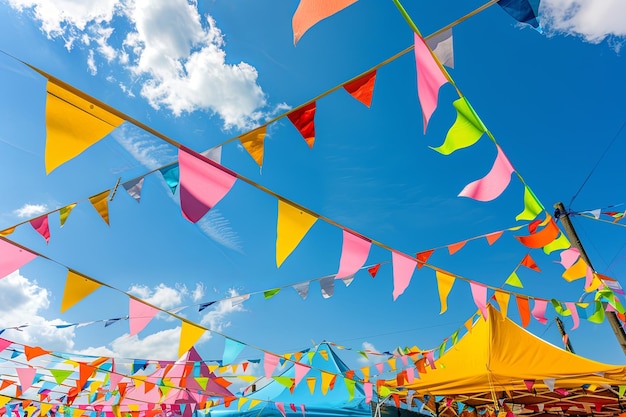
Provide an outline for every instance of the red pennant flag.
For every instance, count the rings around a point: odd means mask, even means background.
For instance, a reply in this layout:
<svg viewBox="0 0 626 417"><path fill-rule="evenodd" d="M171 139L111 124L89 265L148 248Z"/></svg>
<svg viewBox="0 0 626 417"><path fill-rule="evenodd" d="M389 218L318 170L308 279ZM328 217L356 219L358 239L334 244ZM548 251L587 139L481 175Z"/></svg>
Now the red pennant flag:
<svg viewBox="0 0 626 417"><path fill-rule="evenodd" d="M535 381L534 380L524 380L524 382L529 392L533 392L532 391Z"/></svg>
<svg viewBox="0 0 626 417"><path fill-rule="evenodd" d="M354 97L369 108L371 104L376 76L376 69L355 80L350 82L343 85L344 89Z"/></svg>
<svg viewBox="0 0 626 417"><path fill-rule="evenodd" d="M381 265L382 264L378 264L374 266L367 269L369 273L374 279L377 274Z"/></svg>
<svg viewBox="0 0 626 417"><path fill-rule="evenodd" d="M434 249L424 251L416 254L417 262L417 266L420 270L424 263L428 262L427 261L434 252Z"/></svg>
<svg viewBox="0 0 626 417"><path fill-rule="evenodd" d="M459 242L454 244L448 245L449 254L452 255L458 251L463 247L464 247L467 242L467 240L465 241Z"/></svg>
<svg viewBox="0 0 626 417"><path fill-rule="evenodd" d="M49 243L50 237L50 231L48 221L48 214L34 219L29 222L35 230L45 238L47 244Z"/></svg>
<svg viewBox="0 0 626 417"><path fill-rule="evenodd" d="M500 232L496 232L485 235L486 240L487 238L488 243L490 246L494 243L503 235L504 231L498 231Z"/></svg>
<svg viewBox="0 0 626 417"><path fill-rule="evenodd" d="M312 148L315 140L315 130L314 119L316 108L316 101L311 103L293 111L287 115L287 116L292 123L299 131L310 148Z"/></svg>
<svg viewBox="0 0 626 417"><path fill-rule="evenodd" d="M297 410L295 404L291 403L290 402L290 407L293 412L296 412Z"/></svg>
<svg viewBox="0 0 626 417"><path fill-rule="evenodd" d="M520 265L524 266L537 272L541 272L540 268L539 268L535 262L531 257L530 254L526 254L522 261L521 261Z"/></svg>

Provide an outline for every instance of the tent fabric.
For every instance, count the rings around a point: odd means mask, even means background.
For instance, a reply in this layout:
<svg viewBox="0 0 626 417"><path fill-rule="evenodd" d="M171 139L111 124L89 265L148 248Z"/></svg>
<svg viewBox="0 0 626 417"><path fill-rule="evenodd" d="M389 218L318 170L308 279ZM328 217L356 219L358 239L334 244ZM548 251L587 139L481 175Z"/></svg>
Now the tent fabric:
<svg viewBox="0 0 626 417"><path fill-rule="evenodd" d="M302 417L301 404L305 405L306 417L344 416L371 417L372 413L370 407L365 401L365 395L360 384L355 385L353 398L349 400L350 395L343 381L338 377L332 390L328 390L323 396L321 385L321 370L334 374L340 375L350 370L327 343L320 343L312 355L304 354L298 362L312 367L302 381L293 390L293 394L287 387L272 379L268 384L245 396L250 400L259 400L263 402L249 411L245 405L238 412L236 403L231 404L229 408L222 406L211 408L209 415L216 417L247 416L272 416L283 417L275 404L280 401L284 404L286 415ZM295 367L291 366L279 375L283 377L295 378ZM315 388L312 395L310 391L306 379L316 377ZM290 404L295 404L296 411L291 411ZM319 353L326 350L326 354Z"/></svg>

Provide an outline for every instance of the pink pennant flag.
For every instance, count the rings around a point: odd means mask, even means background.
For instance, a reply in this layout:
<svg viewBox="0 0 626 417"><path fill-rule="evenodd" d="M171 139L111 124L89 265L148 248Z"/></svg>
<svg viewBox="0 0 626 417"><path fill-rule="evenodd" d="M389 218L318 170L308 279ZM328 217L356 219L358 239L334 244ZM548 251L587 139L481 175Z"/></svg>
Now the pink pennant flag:
<svg viewBox="0 0 626 417"><path fill-rule="evenodd" d="M279 357L275 355L265 352L264 357L264 369L266 378L271 378L274 370L278 364L279 362Z"/></svg>
<svg viewBox="0 0 626 417"><path fill-rule="evenodd" d="M591 267L587 265L587 267L585 277L586 277L585 286L584 288L589 288L591 285L593 281L594 275L593 276L593 271Z"/></svg>
<svg viewBox="0 0 626 417"><path fill-rule="evenodd" d="M392 251L393 278L394 282L393 298L394 302L405 290L409 284L417 264L416 260L400 253Z"/></svg>
<svg viewBox="0 0 626 417"><path fill-rule="evenodd" d="M339 270L335 278L340 279L356 274L365 263L369 254L371 245L371 241L365 239L343 229L343 243L341 256Z"/></svg>
<svg viewBox="0 0 626 417"><path fill-rule="evenodd" d="M542 324L546 324L547 320L545 316L547 304L547 300L538 299L534 299L534 306L531 312L532 316L538 321Z"/></svg>
<svg viewBox="0 0 626 417"><path fill-rule="evenodd" d="M11 345L14 342L1 338L0 339L0 352L4 351L7 347Z"/></svg>
<svg viewBox="0 0 626 417"><path fill-rule="evenodd" d="M524 380L524 384L525 384L529 392L532 392L535 381L533 380Z"/></svg>
<svg viewBox="0 0 626 417"><path fill-rule="evenodd" d="M236 175L225 168L220 168L220 165L203 156L198 154L194 154L188 149L181 147L178 155L179 159L180 179L180 202L183 215L186 219L194 223L198 221L228 193L236 181Z"/></svg>
<svg viewBox="0 0 626 417"><path fill-rule="evenodd" d="M329 17L356 2L357 0L301 0L292 18L292 26L295 46L306 31L322 20Z"/></svg>
<svg viewBox="0 0 626 417"><path fill-rule="evenodd" d="M0 278L3 278L15 271L36 257L37 255L27 250L23 249L4 240L0 240Z"/></svg>
<svg viewBox="0 0 626 417"><path fill-rule="evenodd" d="M499 146L497 146L498 153L495 161L490 171L486 176L467 185L459 194L459 196L466 197L485 202L493 200L499 196L507 187L510 182L511 174L515 171L508 159Z"/></svg>
<svg viewBox="0 0 626 417"><path fill-rule="evenodd" d="M298 362L295 362L294 367L295 365L295 385L297 386L302 379L304 378L311 368L308 366Z"/></svg>
<svg viewBox="0 0 626 417"><path fill-rule="evenodd" d="M286 414L284 404L283 402L276 402L275 404L278 410L279 410L283 417L286 417Z"/></svg>
<svg viewBox="0 0 626 417"><path fill-rule="evenodd" d="M303 404L300 405L301 412L303 417L306 417L306 412L305 405Z"/></svg>
<svg viewBox="0 0 626 417"><path fill-rule="evenodd" d="M487 296L487 287L475 282L469 282L474 302L481 312L484 319L487 320L488 313L486 304Z"/></svg>
<svg viewBox="0 0 626 417"><path fill-rule="evenodd" d="M382 374L384 370L384 363L382 362L378 362L380 363L376 363L375 366L379 374Z"/></svg>
<svg viewBox="0 0 626 417"><path fill-rule="evenodd" d="M568 310L570 311L573 322L573 326L570 330L575 330L579 325L579 318L578 313L575 302L566 302L564 303Z"/></svg>
<svg viewBox="0 0 626 417"><path fill-rule="evenodd" d="M31 367L27 368L16 368L16 372L17 372L22 392L24 392L30 388L34 380L36 373L36 369Z"/></svg>
<svg viewBox="0 0 626 417"><path fill-rule="evenodd" d="M410 367L412 368L406 368L406 378L408 383L411 384L414 382L415 376L415 368Z"/></svg>
<svg viewBox="0 0 626 417"><path fill-rule="evenodd" d="M570 248L565 250L560 253L560 263L566 270L570 268L578 259L581 253L575 248Z"/></svg>
<svg viewBox="0 0 626 417"><path fill-rule="evenodd" d="M369 404L372 400L372 383L370 382L364 382L363 385L363 389L364 391L366 404Z"/></svg>
<svg viewBox="0 0 626 417"><path fill-rule="evenodd" d="M445 75L437 63L426 43L420 36L415 33L414 38L414 49L416 61L417 73L417 81L418 97L422 108L424 129L424 133L426 133L427 125L430 118L437 106L439 88L448 81Z"/></svg>
<svg viewBox="0 0 626 417"><path fill-rule="evenodd" d="M146 326L159 311L158 309L131 297L129 300L129 322L130 332L129 336L134 336L146 327Z"/></svg>
<svg viewBox="0 0 626 417"><path fill-rule="evenodd" d="M40 234L43 236L47 243L49 243L50 237L50 231L48 221L48 215L45 215L34 219L30 221L31 226Z"/></svg>

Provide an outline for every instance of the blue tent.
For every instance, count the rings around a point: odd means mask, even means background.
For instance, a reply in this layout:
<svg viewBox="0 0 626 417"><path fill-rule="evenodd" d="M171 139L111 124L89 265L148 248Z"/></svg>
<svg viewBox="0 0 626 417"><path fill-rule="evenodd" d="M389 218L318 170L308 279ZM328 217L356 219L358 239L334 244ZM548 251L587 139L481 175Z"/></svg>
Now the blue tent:
<svg viewBox="0 0 626 417"><path fill-rule="evenodd" d="M293 389L293 393L284 385L273 379L264 386L249 394L244 396L250 400L258 400L262 402L248 410L250 401L239 410L235 400L227 409L223 405L211 408L209 413L210 417L230 417L238 416L251 417L255 416L268 417L283 417L275 403L283 403L287 417L302 417L301 405L304 405L306 417L348 416L363 417L372 417L371 405L366 404L364 391L360 384L355 385L352 398L342 378L337 378L332 390L328 390L325 396L322 392L321 381L321 371L341 375L349 369L334 352L328 344L322 343L313 351L303 354L298 363L311 366L310 370L302 381ZM295 378L295 369L293 365L282 372L280 376L284 377ZM311 393L306 378L316 378L313 394ZM295 407L296 411L292 411L291 404Z"/></svg>

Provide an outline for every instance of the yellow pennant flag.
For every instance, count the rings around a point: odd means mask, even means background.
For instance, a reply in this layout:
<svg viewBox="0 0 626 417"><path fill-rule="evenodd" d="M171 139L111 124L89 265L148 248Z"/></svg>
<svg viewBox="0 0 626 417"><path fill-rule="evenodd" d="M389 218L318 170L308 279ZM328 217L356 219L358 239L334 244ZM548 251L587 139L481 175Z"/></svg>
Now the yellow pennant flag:
<svg viewBox="0 0 626 417"><path fill-rule="evenodd" d="M368 381L369 380L370 372L370 367L368 366L367 366L360 368L360 369L364 376L363 379L364 381Z"/></svg>
<svg viewBox="0 0 626 417"><path fill-rule="evenodd" d="M336 375L323 371L321 371L321 386L322 394L325 395L327 394L329 388L331 383L335 376Z"/></svg>
<svg viewBox="0 0 626 417"><path fill-rule="evenodd" d="M516 216L516 220L526 220L530 221L535 219L543 210L543 208L538 200L532 191L528 186L525 186L524 195L524 209L521 213Z"/></svg>
<svg viewBox="0 0 626 417"><path fill-rule="evenodd" d="M61 306L61 312L63 313L87 296L99 288L102 285L90 279L71 270L68 270Z"/></svg>
<svg viewBox="0 0 626 417"><path fill-rule="evenodd" d="M485 127L482 122L478 117L465 97L461 97L452 103L458 113L454 123L447 133L444 143L438 147L432 147L430 148L444 155L448 155L457 150L471 146L477 142L485 131Z"/></svg>
<svg viewBox="0 0 626 417"><path fill-rule="evenodd" d="M587 268L587 264L581 256L576 262L576 263L566 270L562 275L562 276L566 281L571 282L578 279L582 278L586 276Z"/></svg>
<svg viewBox="0 0 626 417"><path fill-rule="evenodd" d="M43 402L39 404L40 410L40 416L44 416L52 409L53 405L49 403L43 403Z"/></svg>
<svg viewBox="0 0 626 417"><path fill-rule="evenodd" d="M108 199L111 190L107 190L89 198L90 202L108 226L109 224L108 201Z"/></svg>
<svg viewBox="0 0 626 417"><path fill-rule="evenodd" d="M181 333L179 346L178 353L179 358L189 350L200 338L204 334L205 330L204 328L189 323L183 320L181 328Z"/></svg>
<svg viewBox="0 0 626 417"><path fill-rule="evenodd" d="M7 236L13 233L16 229L15 225L14 227L13 227L0 231L0 236Z"/></svg>
<svg viewBox="0 0 626 417"><path fill-rule="evenodd" d="M298 245L303 238L316 221L316 217L279 199L278 201L277 239L276 242L276 259L277 267L280 267L284 261Z"/></svg>
<svg viewBox="0 0 626 417"><path fill-rule="evenodd" d="M78 90L68 86L64 87L57 83L49 80L47 84L46 119L46 142L45 157L46 173L48 174L56 168L81 153L108 134L121 124L124 120L97 104L97 101Z"/></svg>
<svg viewBox="0 0 626 417"><path fill-rule="evenodd" d="M438 286L441 305L441 309L440 314L443 314L447 309L447 298L455 281L455 277L445 273L437 270L436 273L437 282Z"/></svg>
<svg viewBox="0 0 626 417"><path fill-rule="evenodd" d="M323 357L323 359L327 361L329 357L328 354L327 350L323 349L322 349L317 352L319 354Z"/></svg>
<svg viewBox="0 0 626 417"><path fill-rule="evenodd" d="M79 408L73 408L72 411L72 417L81 417L84 413L86 411Z"/></svg>
<svg viewBox="0 0 626 417"><path fill-rule="evenodd" d="M0 407L4 407L11 399L11 397L3 396L5 395L0 395Z"/></svg>
<svg viewBox="0 0 626 417"><path fill-rule="evenodd" d="M243 405L249 401L250 399L246 397L240 397L238 401L238 408L237 406L238 411L240 411Z"/></svg>
<svg viewBox="0 0 626 417"><path fill-rule="evenodd" d="M598 277L594 272L592 280L589 286L589 287L584 288L587 293L592 292L596 290L603 284L602 280L598 278Z"/></svg>
<svg viewBox="0 0 626 417"><path fill-rule="evenodd" d="M61 227L63 227L70 213L77 204L73 203L60 209L59 213L60 217L60 223Z"/></svg>
<svg viewBox="0 0 626 417"><path fill-rule="evenodd" d="M394 371L396 370L396 358L394 357L387 359L387 362L391 370Z"/></svg>
<svg viewBox="0 0 626 417"><path fill-rule="evenodd" d="M513 271L509 276L505 282L505 284L520 288L523 288L523 285L519 277L516 272L517 271Z"/></svg>
<svg viewBox="0 0 626 417"><path fill-rule="evenodd" d="M502 291L498 291L496 290L494 294L496 301L499 305L502 318L505 319L507 316L508 306L510 297L510 293Z"/></svg>
<svg viewBox="0 0 626 417"><path fill-rule="evenodd" d="M314 377L308 377L307 379L306 377L307 384L311 394L312 395L314 394L316 382L318 380Z"/></svg>
<svg viewBox="0 0 626 417"><path fill-rule="evenodd" d="M261 403L261 400L256 399L252 399L250 403L249 410L254 408L254 407L260 403Z"/></svg>
<svg viewBox="0 0 626 417"><path fill-rule="evenodd" d="M266 134L266 125L257 129L251 131L239 137L240 142L250 155L256 162L261 168L263 164L264 152L264 141Z"/></svg>

